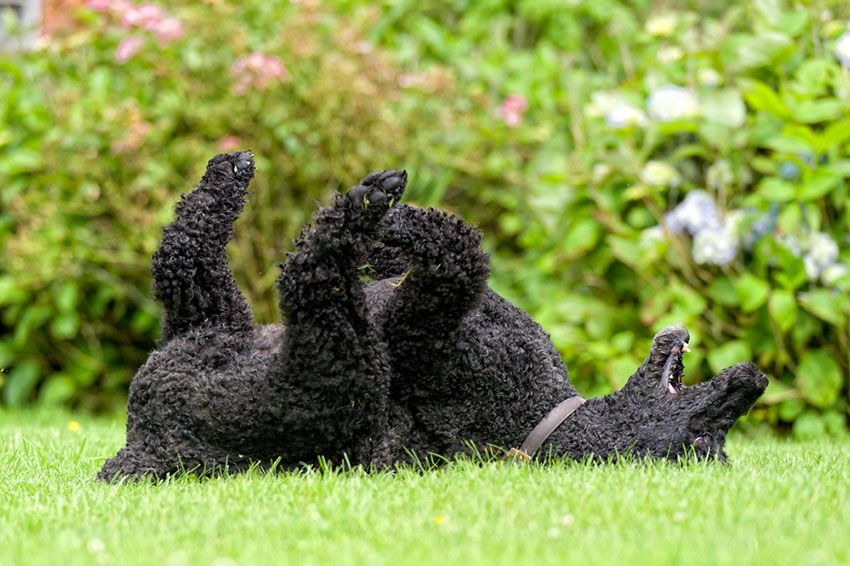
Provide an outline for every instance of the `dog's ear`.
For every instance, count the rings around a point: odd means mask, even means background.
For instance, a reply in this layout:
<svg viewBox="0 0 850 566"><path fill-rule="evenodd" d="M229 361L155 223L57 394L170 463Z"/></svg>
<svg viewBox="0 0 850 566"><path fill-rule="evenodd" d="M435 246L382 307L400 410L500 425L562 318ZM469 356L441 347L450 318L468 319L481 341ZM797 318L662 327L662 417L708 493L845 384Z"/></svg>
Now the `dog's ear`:
<svg viewBox="0 0 850 566"><path fill-rule="evenodd" d="M666 387L666 383L662 384L662 376L665 372L665 366L669 365L671 355L678 355L680 360L681 353L689 351L688 347L689 335L688 331L681 325L667 326L654 336L652 345L649 354L643 363L627 382L628 388L647 391L657 386ZM667 368L668 373L671 368Z"/></svg>

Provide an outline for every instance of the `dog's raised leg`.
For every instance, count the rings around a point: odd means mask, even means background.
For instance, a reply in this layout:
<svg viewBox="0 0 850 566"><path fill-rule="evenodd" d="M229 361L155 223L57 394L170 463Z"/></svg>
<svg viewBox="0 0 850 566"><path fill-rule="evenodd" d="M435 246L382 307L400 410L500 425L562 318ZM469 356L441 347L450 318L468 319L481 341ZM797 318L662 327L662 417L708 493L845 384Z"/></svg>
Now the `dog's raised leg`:
<svg viewBox="0 0 850 566"><path fill-rule="evenodd" d="M252 314L244 297L238 289L227 262L226 246L233 234L233 225L243 208L248 185L254 174L254 161L250 152L236 151L229 154L220 154L211 159L197 188L184 196L176 206L176 219L164 229L161 245L153 257L154 298L164 305L160 347L172 338L199 326L208 325L232 332L246 331L251 328Z"/></svg>
<svg viewBox="0 0 850 566"><path fill-rule="evenodd" d="M337 462L344 454L356 463L389 461L386 447L376 435L385 428L389 373L383 349L379 347L379 336L367 313L360 271L372 246L378 224L388 209L400 198L406 184L406 173L394 171L371 174L344 195L337 194L331 206L319 210L295 243L295 252L286 259L277 283L280 295L280 305L286 327L281 355L282 380L304 392L302 396L314 400L299 414L299 427L309 426L313 437L324 455Z"/></svg>
<svg viewBox="0 0 850 566"><path fill-rule="evenodd" d="M425 210L403 205L389 213L385 221L384 243L398 249L407 261L409 270L398 282L381 323L390 349L392 366L403 375L420 376L425 368L432 367L435 360L444 357L445 343L451 332L457 329L462 318L476 305L484 290L489 272L489 255L479 248L481 236L476 227L465 224L461 218L433 209Z"/></svg>

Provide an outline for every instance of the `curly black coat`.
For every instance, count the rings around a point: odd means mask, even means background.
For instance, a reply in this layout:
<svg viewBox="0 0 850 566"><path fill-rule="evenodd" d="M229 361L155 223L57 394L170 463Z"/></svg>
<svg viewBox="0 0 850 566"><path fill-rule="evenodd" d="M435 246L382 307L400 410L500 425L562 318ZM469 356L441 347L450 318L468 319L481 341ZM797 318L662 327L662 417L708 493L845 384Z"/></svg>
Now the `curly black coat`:
<svg viewBox="0 0 850 566"><path fill-rule="evenodd" d="M479 248L480 232L445 212L397 204L406 185L406 173L394 171L375 173L319 211L295 243L295 251L286 258L277 283L285 326L257 326L228 266L226 247L244 203L255 163L247 151L213 157L198 187L183 197L153 259L154 295L164 306L161 340L130 384L126 446L104 464L99 479L162 477L180 470L243 470L253 462L290 467L326 460L381 466L436 454L449 456L470 448L515 447L558 402L578 394L547 334L527 314L487 288L489 256ZM622 390L586 403L551 434L539 453L603 459L629 453L675 458L688 452L725 458L722 448L726 432L763 391L767 380L752 363L736 364L708 382L691 387L680 386L681 356L689 337L683 327L671 327L657 334L648 357Z"/></svg>

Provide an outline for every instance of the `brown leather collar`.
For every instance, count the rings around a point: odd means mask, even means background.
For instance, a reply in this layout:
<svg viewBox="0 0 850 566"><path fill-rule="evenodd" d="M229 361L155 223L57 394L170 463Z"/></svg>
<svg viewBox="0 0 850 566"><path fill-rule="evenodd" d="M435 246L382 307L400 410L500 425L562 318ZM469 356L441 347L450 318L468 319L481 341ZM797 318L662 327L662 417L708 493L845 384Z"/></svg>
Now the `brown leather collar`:
<svg viewBox="0 0 850 566"><path fill-rule="evenodd" d="M519 449L512 448L507 455L524 461L528 461L557 427L561 424L581 406L587 401L580 396L575 396L565 400L559 404L547 414L542 420L529 434Z"/></svg>

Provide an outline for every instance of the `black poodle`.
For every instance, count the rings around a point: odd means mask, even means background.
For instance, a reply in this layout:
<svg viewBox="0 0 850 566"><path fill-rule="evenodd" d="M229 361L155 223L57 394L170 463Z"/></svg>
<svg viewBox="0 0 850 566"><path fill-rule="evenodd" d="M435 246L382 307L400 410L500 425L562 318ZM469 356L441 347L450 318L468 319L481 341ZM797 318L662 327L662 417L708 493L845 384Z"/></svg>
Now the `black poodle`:
<svg viewBox="0 0 850 566"><path fill-rule="evenodd" d="M130 388L126 446L105 463L98 477L105 480L166 476L184 469L205 473L244 470L253 463L290 468L324 458L336 463L380 466L477 449L489 452L501 446L522 457L559 456L605 460L626 454L674 459L687 454L724 459L724 435L762 393L768 381L753 363L738 363L708 382L685 388L681 380L688 336L683 327L669 327L656 334L648 357L621 391L584 402L568 379L567 370L546 333L527 314L487 288L489 256L479 248L480 233L454 215L397 204L407 183L404 171L374 173L318 211L286 259L277 283L285 326L257 326L228 266L226 250L255 168L250 152L237 152L212 158L198 187L183 197L153 259L154 295L164 306L161 340L133 380Z"/></svg>

